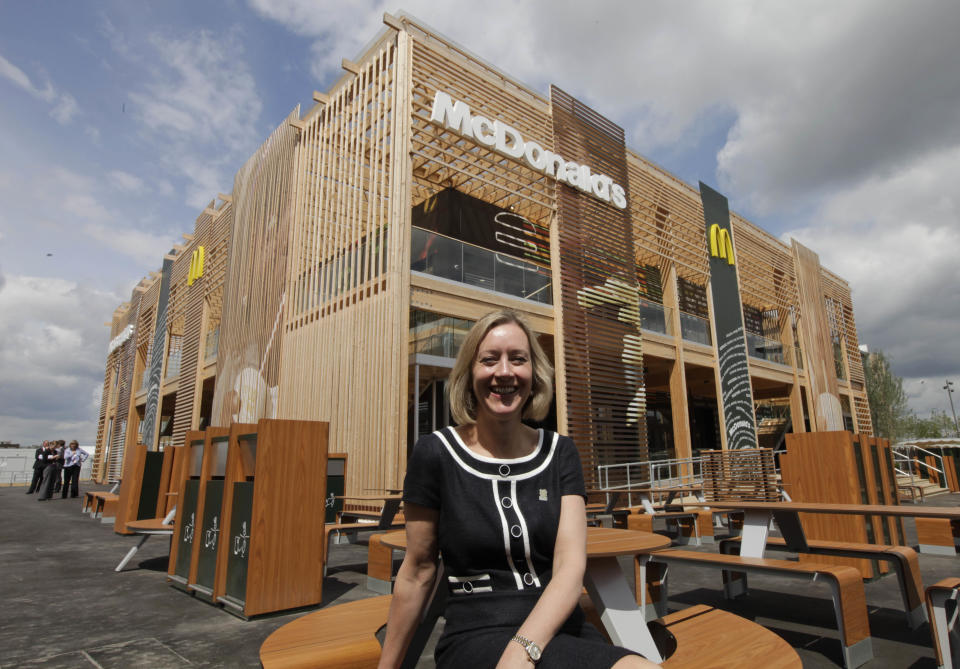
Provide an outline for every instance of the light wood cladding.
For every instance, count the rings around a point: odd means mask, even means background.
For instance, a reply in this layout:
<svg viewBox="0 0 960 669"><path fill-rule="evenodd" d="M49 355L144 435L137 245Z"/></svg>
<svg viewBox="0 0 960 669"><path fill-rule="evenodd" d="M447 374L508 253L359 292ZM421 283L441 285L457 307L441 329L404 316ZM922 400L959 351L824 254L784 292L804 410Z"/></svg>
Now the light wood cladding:
<svg viewBox="0 0 960 669"><path fill-rule="evenodd" d="M830 329L824 301L819 258L813 251L793 240L793 252L797 268L799 301L802 315L800 322L801 339L805 355L804 367L809 385L809 395L811 431L820 431L839 430L843 428L836 369L830 337Z"/></svg>
<svg viewBox="0 0 960 669"><path fill-rule="evenodd" d="M295 149L298 133L288 122L299 117L298 107L274 131L236 175L232 196L233 232L230 241L221 320L217 375L211 419L212 425L227 426L233 421L253 422L263 417L275 417L277 413L283 314L286 300L287 261Z"/></svg>
<svg viewBox="0 0 960 669"><path fill-rule="evenodd" d="M297 191L291 232L288 307L285 321L280 396L282 417L329 421L332 449L349 454L352 465L346 484L348 490L399 486L405 469L407 354L409 287L409 136L410 44L406 32L401 32L360 61L360 72L330 94L327 103L306 118L296 166Z"/></svg>
<svg viewBox="0 0 960 669"><path fill-rule="evenodd" d="M499 118L519 131L526 141L535 141L544 147L552 146L554 140L549 106L546 101L521 88L504 86L504 80L481 62L469 57L449 44L414 31L411 152L412 162L412 205L416 205L445 188L452 188L523 216L537 224L547 225L555 206L555 188L553 179L536 172L523 163L505 158L488 147L466 139L429 121L435 92L439 90L469 105L472 113L483 115L492 120Z"/></svg>
<svg viewBox="0 0 960 669"><path fill-rule="evenodd" d="M596 482L597 466L647 460L646 405L637 289L631 221L628 213L566 185L557 184L558 210L555 231L558 242L560 286L553 293L560 296L562 314L562 350L566 404L566 430L578 446L588 487ZM616 184L627 183L623 130L556 87L551 88L555 145L560 154L591 167L592 172L609 175ZM623 470L617 469L608 484L623 483L613 479Z"/></svg>

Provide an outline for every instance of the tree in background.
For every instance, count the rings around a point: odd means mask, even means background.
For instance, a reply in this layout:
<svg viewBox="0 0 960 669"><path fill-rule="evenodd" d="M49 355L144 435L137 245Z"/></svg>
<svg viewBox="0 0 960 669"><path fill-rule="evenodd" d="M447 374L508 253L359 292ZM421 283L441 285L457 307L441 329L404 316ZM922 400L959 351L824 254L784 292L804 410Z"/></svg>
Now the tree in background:
<svg viewBox="0 0 960 669"><path fill-rule="evenodd" d="M934 409L929 418L921 418L912 413L907 416L900 427L901 436L916 439L950 437L957 435L953 420L945 411Z"/></svg>
<svg viewBox="0 0 960 669"><path fill-rule="evenodd" d="M903 388L903 379L893 373L888 360L882 351L876 350L863 356L866 387L870 409L874 435L886 438L893 442L904 436L907 423L911 416L907 406L907 398Z"/></svg>

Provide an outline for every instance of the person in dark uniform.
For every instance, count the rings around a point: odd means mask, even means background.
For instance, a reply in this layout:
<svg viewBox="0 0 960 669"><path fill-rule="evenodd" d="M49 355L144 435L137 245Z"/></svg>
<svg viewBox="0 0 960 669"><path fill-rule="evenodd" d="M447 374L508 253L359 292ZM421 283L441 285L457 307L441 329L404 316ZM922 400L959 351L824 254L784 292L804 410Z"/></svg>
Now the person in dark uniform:
<svg viewBox="0 0 960 669"><path fill-rule="evenodd" d="M43 478L38 492L39 494L38 501L45 501L51 499L56 482L60 474L60 462L62 459L62 450L59 446L59 441L51 441L44 462Z"/></svg>
<svg viewBox="0 0 960 669"><path fill-rule="evenodd" d="M33 476L30 485L26 494L32 494L39 488L42 478L44 469L46 465L45 456L49 442L44 440L43 445L36 449L33 464Z"/></svg>
<svg viewBox="0 0 960 669"><path fill-rule="evenodd" d="M63 473L64 463L63 456L66 450L66 444L65 440L58 440L57 443L58 450L61 457L57 460L57 469L54 481L54 494L58 493L61 491L63 480Z"/></svg>
<svg viewBox="0 0 960 669"><path fill-rule="evenodd" d="M613 646L587 621L578 605L586 562L585 488L578 451L570 438L524 425L522 419L539 420L547 414L553 394L552 367L524 318L508 309L485 315L467 334L448 381L451 415L458 424L419 439L408 462L403 495L408 547L396 579L380 664L381 669L399 667L430 595L437 571L437 557L442 554L449 595L444 613L445 627L435 651L436 667L487 667L602 668L657 667L627 649Z"/></svg>

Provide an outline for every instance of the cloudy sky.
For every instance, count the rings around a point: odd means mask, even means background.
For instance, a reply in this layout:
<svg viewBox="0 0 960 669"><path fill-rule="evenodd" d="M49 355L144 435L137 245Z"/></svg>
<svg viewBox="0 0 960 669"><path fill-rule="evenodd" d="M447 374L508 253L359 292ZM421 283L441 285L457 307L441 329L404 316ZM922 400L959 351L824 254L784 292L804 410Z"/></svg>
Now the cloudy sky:
<svg viewBox="0 0 960 669"><path fill-rule="evenodd" d="M786 241L792 236L819 253L822 264L850 281L861 343L886 352L905 381L914 410L948 409L943 379L960 380L960 236L957 180L960 164L960 2L834 2L516 1L390 3L313 0L13 1L0 3L0 439L32 443L47 436L93 443L108 335L105 324L139 278L160 266L161 258L218 192L230 192L235 171L295 105L310 106L313 90L326 90L340 75L340 58L355 58L380 29L382 13L403 9L544 94L554 82L627 129L628 145L693 185L700 179L727 194L734 209Z"/></svg>

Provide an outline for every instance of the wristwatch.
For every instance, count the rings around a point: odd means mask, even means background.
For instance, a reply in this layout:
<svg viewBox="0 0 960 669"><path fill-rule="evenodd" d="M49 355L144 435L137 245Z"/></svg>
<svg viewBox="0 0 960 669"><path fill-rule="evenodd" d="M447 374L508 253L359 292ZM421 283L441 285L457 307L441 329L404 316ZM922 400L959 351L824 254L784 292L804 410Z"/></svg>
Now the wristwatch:
<svg viewBox="0 0 960 669"><path fill-rule="evenodd" d="M516 633L511 640L516 642L523 646L532 662L536 665L541 658L542 651L540 647L534 642Z"/></svg>

